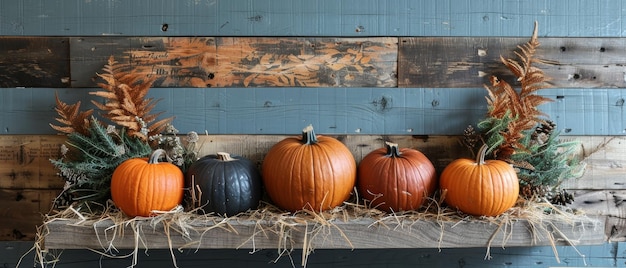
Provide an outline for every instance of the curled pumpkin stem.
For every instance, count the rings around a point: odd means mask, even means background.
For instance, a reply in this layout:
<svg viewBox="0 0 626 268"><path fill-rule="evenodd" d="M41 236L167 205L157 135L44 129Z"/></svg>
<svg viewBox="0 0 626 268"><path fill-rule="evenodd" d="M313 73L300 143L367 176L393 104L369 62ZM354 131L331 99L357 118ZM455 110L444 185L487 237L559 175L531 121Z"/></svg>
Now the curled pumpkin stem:
<svg viewBox="0 0 626 268"><path fill-rule="evenodd" d="M476 161L477 165L484 165L485 163L485 157L488 147L488 145L487 144L483 144L479 150L478 154L476 156Z"/></svg>
<svg viewBox="0 0 626 268"><path fill-rule="evenodd" d="M161 156L166 154L166 151L162 149L157 149L150 155L149 162L151 164L155 164L159 163L159 160Z"/></svg>

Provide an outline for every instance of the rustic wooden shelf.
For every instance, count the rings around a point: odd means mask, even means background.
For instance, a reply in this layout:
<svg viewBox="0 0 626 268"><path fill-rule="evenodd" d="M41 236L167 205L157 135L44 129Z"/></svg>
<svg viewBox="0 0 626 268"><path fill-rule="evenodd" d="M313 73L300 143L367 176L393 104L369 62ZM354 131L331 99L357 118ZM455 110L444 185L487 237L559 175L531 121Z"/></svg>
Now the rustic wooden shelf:
<svg viewBox="0 0 626 268"><path fill-rule="evenodd" d="M46 224L49 232L45 236L45 249L81 249L85 248L100 249L114 248L119 249L153 249L176 248L225 249L257 249L280 248L293 249L305 247L319 249L358 249L408 248L512 247L521 246L562 245L588 245L606 243L605 218L599 217L589 221L575 223L549 220L535 223L525 220L515 220L503 225L480 220L453 222L440 222L432 220L387 220L382 222L367 218L360 218L347 221L333 220L331 224L303 222L287 226L266 221L232 220L212 223L204 222L192 223L187 235L175 224L159 222L153 225L149 220L133 221L132 223L115 225L109 220L98 221L92 225L77 224L78 220L55 220ZM169 238L166 234L164 226L168 226ZM141 234L139 240L135 235L137 231Z"/></svg>

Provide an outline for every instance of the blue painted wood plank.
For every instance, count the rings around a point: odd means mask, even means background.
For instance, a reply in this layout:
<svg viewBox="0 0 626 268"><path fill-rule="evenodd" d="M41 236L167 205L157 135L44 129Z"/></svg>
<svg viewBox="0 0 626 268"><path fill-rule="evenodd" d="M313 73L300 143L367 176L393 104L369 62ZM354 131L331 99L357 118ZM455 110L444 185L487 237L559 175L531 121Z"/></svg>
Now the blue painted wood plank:
<svg viewBox="0 0 626 268"><path fill-rule="evenodd" d="M121 1L99 0L34 0L30 1L1 1L0 6L0 35L90 36L111 35L138 36L527 36L535 20L541 24L540 36L571 37L624 37L626 33L625 11L622 0L582 0L578 1L560 0L527 0L517 1L495 0L454 0L432 1L392 0L346 0L342 1L326 0L295 1L287 0L183 0L179 1L155 0Z"/></svg>
<svg viewBox="0 0 626 268"><path fill-rule="evenodd" d="M321 89L295 88L152 88L149 95L160 100L153 112L165 111L162 116L175 116L174 125L183 133L190 131L214 134L298 134L306 125L313 124L318 133L331 134L428 135L460 135L468 124L474 125L484 117L487 110L484 88L325 88ZM625 89L544 89L541 94L555 100L540 107L565 135L624 135L626 128L624 105ZM87 93L99 89L6 88L0 91L0 126L3 134L51 134L55 132L47 125L56 118L54 95L56 91L64 102L71 103L81 100L85 109L94 107L89 101L95 98Z"/></svg>
<svg viewBox="0 0 626 268"><path fill-rule="evenodd" d="M621 101L624 93L622 90L602 89L583 89L579 90L563 89L544 89L541 94L554 100L554 102L542 105L540 108L545 111L556 124L563 134L568 135L594 135L591 133L606 133L606 135L623 135L625 131L625 127L623 118L624 112ZM601 114L605 116L597 116Z"/></svg>
<svg viewBox="0 0 626 268"><path fill-rule="evenodd" d="M550 246L536 247L491 248L492 259L484 259L486 248L450 249L406 249L364 250L317 250L308 257L307 267L331 267L335 268L372 267L470 267L484 268L489 267L509 267L513 268L536 267L623 267L626 263L622 248L626 244L614 242L595 246L579 246L575 248L566 246L556 246L559 262ZM290 256L278 256L278 251L274 249L260 249L252 254L247 250L195 250L173 251L178 267L206 267L210 266L292 268L295 260L299 260L302 253L299 249L292 252ZM131 258L107 258L88 250L65 250L59 257L57 266L69 268L80 267L126 267L131 264ZM32 246L32 242L2 242L0 249L0 256L7 267L34 267L34 252L27 253L19 266L18 261ZM147 267L156 268L173 266L170 251L150 249L146 254L139 252L137 267ZM125 250L118 255L131 253ZM49 252L56 255L61 252Z"/></svg>

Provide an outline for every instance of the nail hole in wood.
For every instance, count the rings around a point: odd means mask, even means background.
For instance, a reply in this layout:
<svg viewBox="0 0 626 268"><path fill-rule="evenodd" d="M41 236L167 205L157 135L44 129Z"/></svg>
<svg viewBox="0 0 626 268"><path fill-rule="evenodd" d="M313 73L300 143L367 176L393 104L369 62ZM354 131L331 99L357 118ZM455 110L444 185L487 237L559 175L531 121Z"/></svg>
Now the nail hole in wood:
<svg viewBox="0 0 626 268"><path fill-rule="evenodd" d="M165 32L166 31L167 31L169 26L166 22L165 24L162 24L162 26L161 30Z"/></svg>

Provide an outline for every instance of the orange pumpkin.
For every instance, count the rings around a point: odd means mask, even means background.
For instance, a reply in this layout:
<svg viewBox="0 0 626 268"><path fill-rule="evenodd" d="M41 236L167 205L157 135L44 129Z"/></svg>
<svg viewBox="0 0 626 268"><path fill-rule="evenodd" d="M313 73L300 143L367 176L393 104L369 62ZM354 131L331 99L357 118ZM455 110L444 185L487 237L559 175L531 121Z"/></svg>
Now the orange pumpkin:
<svg viewBox="0 0 626 268"><path fill-rule="evenodd" d="M478 216L482 215L487 216L497 216L515 205L519 194L519 183L517 174L513 167L504 161L498 160L484 160L487 146L483 145L480 150L475 161L468 159L458 159L452 162L445 168L440 177L440 187L445 193L445 202L450 206L457 208L465 213Z"/></svg>
<svg viewBox="0 0 626 268"><path fill-rule="evenodd" d="M174 208L182 202L183 195L184 179L182 171L176 166L167 162L158 162L159 157L166 152L161 149L157 149L151 155L149 159L145 158L135 158L129 159L123 162L117 167L112 175L111 184L111 193L112 199L116 206L122 210L129 217L141 216L147 217L153 215L153 211L168 211Z"/></svg>
<svg viewBox="0 0 626 268"><path fill-rule="evenodd" d="M356 163L352 154L344 144L334 138L325 136L316 136L311 125L303 130L302 138L296 137L286 138L273 146L268 152L264 159L262 166L262 178L267 192L272 201L280 208L293 212L304 209L319 211L330 209L340 205L348 199L354 187L356 179Z"/></svg>
<svg viewBox="0 0 626 268"><path fill-rule="evenodd" d="M417 150L409 148L399 148L398 144L387 142L385 148L381 148L371 152L363 158L358 167L358 179L357 183L359 192L367 199L371 201L371 206L390 212L396 211L415 210L422 206L425 200L434 192L437 185L435 168L429 159L423 154Z"/></svg>

